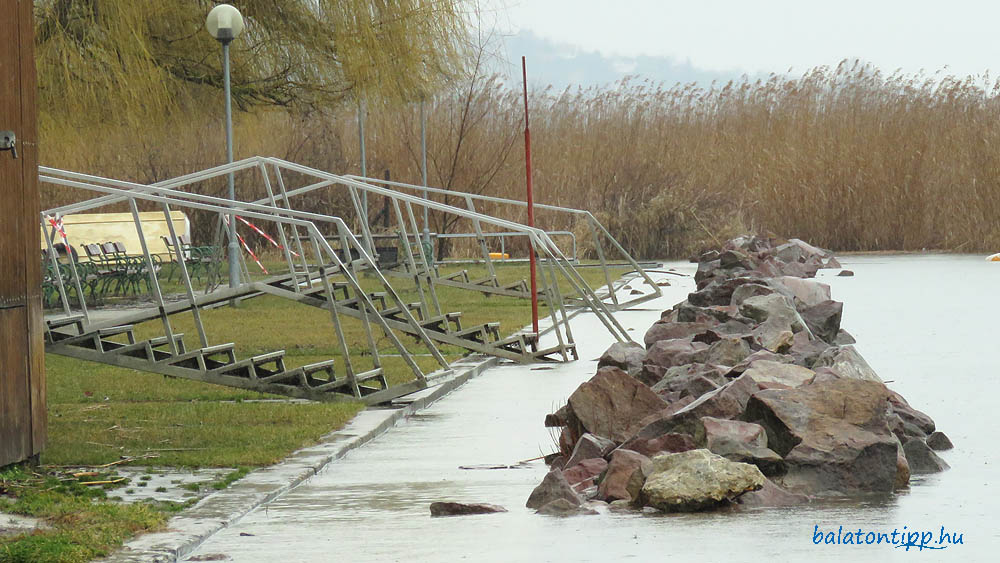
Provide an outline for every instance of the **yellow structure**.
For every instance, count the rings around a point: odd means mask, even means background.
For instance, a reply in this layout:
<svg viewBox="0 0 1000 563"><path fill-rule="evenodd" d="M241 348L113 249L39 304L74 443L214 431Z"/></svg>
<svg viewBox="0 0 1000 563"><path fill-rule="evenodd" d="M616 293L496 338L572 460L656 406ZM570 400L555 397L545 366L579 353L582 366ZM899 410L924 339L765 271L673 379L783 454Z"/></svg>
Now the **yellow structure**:
<svg viewBox="0 0 1000 563"><path fill-rule="evenodd" d="M142 250L131 213L104 213L102 214L76 214L62 216L63 228L70 244L80 256L86 256L81 245L93 243L123 242L129 254L138 255ZM170 237L168 225L164 214L160 212L139 212L143 233L151 254L168 254L169 252L160 236ZM190 221L182 211L171 211L171 217L177 236L185 235L190 240ZM53 228L47 223L42 235L42 250L46 248L45 239ZM57 232L53 238L53 243L63 242Z"/></svg>

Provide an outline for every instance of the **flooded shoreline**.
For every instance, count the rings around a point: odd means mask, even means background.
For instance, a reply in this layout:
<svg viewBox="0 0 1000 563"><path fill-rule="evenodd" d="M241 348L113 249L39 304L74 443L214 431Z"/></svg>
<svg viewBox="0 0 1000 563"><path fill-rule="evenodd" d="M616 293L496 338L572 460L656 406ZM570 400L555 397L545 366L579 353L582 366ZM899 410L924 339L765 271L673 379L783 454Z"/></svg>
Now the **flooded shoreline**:
<svg viewBox="0 0 1000 563"><path fill-rule="evenodd" d="M594 374L597 356L611 343L602 327L586 314L573 320L582 360L535 371L531 366L500 366L473 380L444 399L211 538L196 554L224 554L234 561L325 561L337 558L355 561L451 561L467 558L490 561L606 561L671 557L683 560L842 559L847 555L861 561L910 558L910 552L884 545L815 545L814 528L891 532L896 529L963 532L963 544L934 552L935 559L983 559L1000 544L1000 535L990 526L992 506L1000 496L991 489L1000 465L986 417L991 410L986 386L992 374L986 354L992 349L992 316L998 311L989 298L1000 280L1000 268L972 256L889 256L849 256L840 261L857 276L837 279L834 272L820 274L819 280L831 285L834 298L845 302L843 326L857 337L859 350L890 387L905 395L914 407L929 412L950 435L957 448L943 455L953 469L940 474L914 477L908 491L894 495L819 502L795 508L746 510L738 514L645 515L614 513L561 519L536 515L523 504L547 468L539 461L504 470L462 470L460 466L512 464L555 450L554 439L542 425L543 416L558 407L578 384ZM694 287L692 279L671 276L665 297L638 310L621 313L620 320L639 339L651 322ZM480 516L430 519L428 505L443 500L504 505L510 512ZM672 262L671 267L692 274L693 265Z"/></svg>

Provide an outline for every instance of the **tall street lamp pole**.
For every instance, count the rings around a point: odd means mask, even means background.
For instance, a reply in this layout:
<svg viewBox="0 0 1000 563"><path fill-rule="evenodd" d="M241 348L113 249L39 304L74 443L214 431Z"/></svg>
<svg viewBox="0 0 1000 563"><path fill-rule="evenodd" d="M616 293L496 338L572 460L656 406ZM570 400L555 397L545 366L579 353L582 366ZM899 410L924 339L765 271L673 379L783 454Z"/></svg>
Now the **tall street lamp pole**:
<svg viewBox="0 0 1000 563"><path fill-rule="evenodd" d="M426 125L425 100L422 96L420 103L420 124L421 146L421 169L422 185L426 188L428 186L427 179L427 164ZM430 245L429 214L429 208L425 205L423 211L423 232L425 245ZM426 203L429 199L428 192L425 188L423 196Z"/></svg>
<svg viewBox="0 0 1000 563"><path fill-rule="evenodd" d="M240 35L244 28L244 22L239 10L229 4L220 4L211 10L207 16L206 25L208 32L222 44L223 62L227 158L227 162L231 164L233 160L233 145L229 44ZM236 223L235 212L229 215L229 236L228 251L229 273L229 284L232 289L240 285L239 259L239 249L236 231ZM235 201L234 175L231 171L228 175L228 198Z"/></svg>

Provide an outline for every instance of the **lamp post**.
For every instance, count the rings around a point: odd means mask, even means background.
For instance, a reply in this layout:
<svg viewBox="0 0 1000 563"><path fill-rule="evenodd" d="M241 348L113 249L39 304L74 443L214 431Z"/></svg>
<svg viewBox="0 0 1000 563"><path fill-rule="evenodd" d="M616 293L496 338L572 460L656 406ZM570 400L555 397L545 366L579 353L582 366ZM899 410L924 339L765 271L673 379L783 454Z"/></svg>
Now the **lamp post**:
<svg viewBox="0 0 1000 563"><path fill-rule="evenodd" d="M222 44L223 62L227 156L227 163L233 163L233 144L231 98L229 44L241 34L244 28L244 21L238 9L228 4L220 4L213 8L207 16L206 27L210 35ZM229 284L231 288L239 287L239 248L237 240L235 212L229 215L229 236L228 251L229 273ZM228 198L235 201L234 175L232 171L228 175Z"/></svg>
<svg viewBox="0 0 1000 563"><path fill-rule="evenodd" d="M427 164L426 125L425 100L422 95L420 102L420 124L421 146L421 169L422 185L426 188L428 185L427 180ZM429 214L429 208L425 205L423 211L423 232L425 244L430 245ZM425 203L429 200L428 192L426 189L422 192Z"/></svg>

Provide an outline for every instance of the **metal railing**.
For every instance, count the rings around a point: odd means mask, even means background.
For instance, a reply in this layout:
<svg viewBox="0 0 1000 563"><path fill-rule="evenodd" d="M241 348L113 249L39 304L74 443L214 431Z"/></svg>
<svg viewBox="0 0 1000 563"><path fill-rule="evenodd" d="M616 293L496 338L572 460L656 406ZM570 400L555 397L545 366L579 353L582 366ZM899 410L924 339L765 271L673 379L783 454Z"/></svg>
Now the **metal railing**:
<svg viewBox="0 0 1000 563"><path fill-rule="evenodd" d="M608 289L603 297L593 290L575 268L577 257L576 235L569 231L547 231L476 211L474 200L514 205L521 202L461 193L467 204L466 210L395 189L416 187L367 179L336 175L275 158L255 157L147 185L45 167L39 168L41 182L100 193L97 197L44 211L40 217L44 227L48 217L78 213L112 205L127 204L132 214L150 277L149 285L155 307L153 311L93 323L82 289L83 280L79 268L71 267L71 282L77 295L82 331L99 331L137 320L160 319L171 353L179 353L168 316L189 310L194 317L201 350L211 346L200 316L202 306L219 304L234 296L275 295L330 309L345 362L351 355L337 316L344 313L362 320L376 365L379 361L371 328L390 334L395 330L417 337L444 369L448 366L437 345L449 344L522 361L558 355L564 360L577 356L568 320L583 310L592 311L620 343L632 340L611 311L661 295L661 291L590 213L551 206L542 207L583 217L591 224L598 249L605 237L651 286L653 292L628 301L619 301L603 252L598 250ZM218 283L199 293L191 282L182 245L169 219L170 207L213 213L221 218L228 214L273 224L288 275L263 281L248 279L235 288L218 289ZM540 259L539 293L548 307L549 326L539 334L517 333L504 339L492 324L472 329L460 327L458 311L447 311L436 290L440 285L521 297L531 296L524 287L501 287L486 243L488 238L525 237ZM469 224L471 232L442 234L438 237L476 238L490 276L485 280L475 281L439 274L437 262L412 246L420 241L416 212L425 208ZM380 270L372 227L362 220L353 230L345 218L294 209L296 197L323 189L346 190L358 220L364 216L360 194L385 198L387 217L400 242L402 270ZM159 206L168 218L174 258L181 272L183 303L166 303L138 215L138 204ZM198 184L239 171L257 176L267 196L252 203L198 194ZM356 277L362 270L374 276L393 306L379 309ZM405 303L387 278L407 278L419 300L416 304ZM389 337L420 383L427 381L397 335ZM67 318L76 314L62 278L58 280L58 297ZM59 261L54 248L58 236L53 228L46 240L47 257L54 265ZM573 249L567 257L553 239L569 235ZM306 185L289 189L286 180L290 174L308 179ZM553 334L558 343L550 348L539 348L541 334ZM347 290L342 300L335 296L337 286ZM229 229L218 228L218 237L228 236ZM428 188L430 195L444 191ZM570 290L565 296L560 281ZM339 242L339 253L330 241ZM226 247L219 239L215 248ZM326 299L315 297L325 291Z"/></svg>

